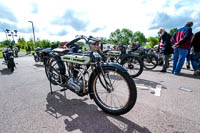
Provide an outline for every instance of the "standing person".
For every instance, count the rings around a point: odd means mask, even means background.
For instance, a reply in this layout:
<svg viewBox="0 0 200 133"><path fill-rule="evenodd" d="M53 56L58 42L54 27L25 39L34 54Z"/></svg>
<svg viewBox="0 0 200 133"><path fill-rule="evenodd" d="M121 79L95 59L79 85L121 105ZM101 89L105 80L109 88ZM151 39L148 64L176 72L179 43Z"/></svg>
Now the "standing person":
<svg viewBox="0 0 200 133"><path fill-rule="evenodd" d="M117 49L116 45L114 45L113 48L114 51L118 50Z"/></svg>
<svg viewBox="0 0 200 133"><path fill-rule="evenodd" d="M14 48L15 56L18 57L18 54L19 50L17 46Z"/></svg>
<svg viewBox="0 0 200 133"><path fill-rule="evenodd" d="M174 34L171 39L172 44L173 44L172 48L174 49L173 66L172 74L176 74L174 75L180 74L180 72L184 63L186 57L188 53L189 48L190 50L190 45L192 34L192 29L191 27L193 26L193 22L190 21L186 23L185 26L177 30Z"/></svg>
<svg viewBox="0 0 200 133"><path fill-rule="evenodd" d="M191 60L192 66L194 70L194 75L200 75L200 31L196 33L193 38L191 42L192 51Z"/></svg>
<svg viewBox="0 0 200 133"><path fill-rule="evenodd" d="M190 64L191 58L190 60L191 56L190 58L191 46L190 49L189 48L188 53L186 57L186 68L189 69L190 69Z"/></svg>
<svg viewBox="0 0 200 133"><path fill-rule="evenodd" d="M140 47L139 41L136 41L136 47Z"/></svg>
<svg viewBox="0 0 200 133"><path fill-rule="evenodd" d="M160 53L163 57L163 63L164 61L162 69L160 72L166 72L166 71L169 66L169 60L170 56L173 52L173 51L170 40L171 36L166 32L164 28L160 28L159 32L160 36L160 44L158 48L159 48L160 52Z"/></svg>
<svg viewBox="0 0 200 133"><path fill-rule="evenodd" d="M134 43L133 41L131 45L131 46L133 50L136 46L135 41Z"/></svg>

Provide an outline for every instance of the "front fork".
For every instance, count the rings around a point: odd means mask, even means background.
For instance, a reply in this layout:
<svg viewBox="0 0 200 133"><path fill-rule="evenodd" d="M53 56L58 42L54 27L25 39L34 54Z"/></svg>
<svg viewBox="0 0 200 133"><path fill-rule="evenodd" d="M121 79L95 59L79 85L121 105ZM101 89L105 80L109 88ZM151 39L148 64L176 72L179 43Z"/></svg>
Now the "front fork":
<svg viewBox="0 0 200 133"><path fill-rule="evenodd" d="M97 70L97 74L100 81L100 82L105 89L110 93L112 91L114 91L114 89L111 82L109 74L104 72L103 67L102 69L101 65L99 65L100 69L100 70L101 71ZM100 76L100 72L101 74L102 72L103 80L102 79ZM107 81L106 77L107 75L108 79ZM104 79L105 85L103 82Z"/></svg>

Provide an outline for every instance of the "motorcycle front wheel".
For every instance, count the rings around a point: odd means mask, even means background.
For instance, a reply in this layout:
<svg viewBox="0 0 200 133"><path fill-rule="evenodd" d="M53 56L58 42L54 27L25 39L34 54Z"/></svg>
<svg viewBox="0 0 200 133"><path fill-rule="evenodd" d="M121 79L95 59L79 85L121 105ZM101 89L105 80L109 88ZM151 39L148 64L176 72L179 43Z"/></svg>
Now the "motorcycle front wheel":
<svg viewBox="0 0 200 133"><path fill-rule="evenodd" d="M14 64L14 59L12 57L8 62L8 67L11 71L12 73L14 71L15 63Z"/></svg>
<svg viewBox="0 0 200 133"><path fill-rule="evenodd" d="M132 109L136 102L137 96L137 92L135 84L133 80L127 72L123 72L119 70L117 72L115 68L111 68L109 67L107 68L103 68L103 72L101 72L97 74L92 77L92 85L93 91L92 89L93 98L95 102L101 109L107 113L114 115L120 115L124 114L128 112Z"/></svg>

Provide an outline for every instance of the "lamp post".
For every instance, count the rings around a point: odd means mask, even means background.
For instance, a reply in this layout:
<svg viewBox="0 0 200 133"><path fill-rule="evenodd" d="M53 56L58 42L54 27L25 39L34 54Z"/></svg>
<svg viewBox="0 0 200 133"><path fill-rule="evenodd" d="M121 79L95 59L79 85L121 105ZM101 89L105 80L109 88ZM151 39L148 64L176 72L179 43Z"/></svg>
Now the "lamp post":
<svg viewBox="0 0 200 133"><path fill-rule="evenodd" d="M10 30L6 29L5 31L7 42L7 47L8 45L8 38L7 33L8 35Z"/></svg>
<svg viewBox="0 0 200 133"><path fill-rule="evenodd" d="M32 25L33 34L34 40L34 48L36 48L35 38L34 27L33 22L31 21L27 21L30 22Z"/></svg>
<svg viewBox="0 0 200 133"><path fill-rule="evenodd" d="M8 36L12 36L12 41L11 45L14 45L15 44L14 35L16 38L17 34L17 30L14 30L12 31L8 29L5 30L7 41L7 45L9 45L8 42Z"/></svg>

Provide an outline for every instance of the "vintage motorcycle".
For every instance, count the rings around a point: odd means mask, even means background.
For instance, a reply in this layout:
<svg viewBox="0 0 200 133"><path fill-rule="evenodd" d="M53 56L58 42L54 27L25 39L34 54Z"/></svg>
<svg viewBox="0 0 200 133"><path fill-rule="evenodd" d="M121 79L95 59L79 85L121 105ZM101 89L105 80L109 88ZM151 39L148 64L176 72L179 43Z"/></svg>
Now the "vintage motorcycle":
<svg viewBox="0 0 200 133"><path fill-rule="evenodd" d="M117 51L108 50L103 53L105 53L107 58L107 62L115 62L120 64L124 67L128 69L128 71L132 78L138 77L143 71L143 63L136 53L131 53L131 52L127 50L125 46L120 46Z"/></svg>
<svg viewBox="0 0 200 133"><path fill-rule="evenodd" d="M5 63L7 66L11 71L12 73L14 70L15 65L14 58L14 51L9 47L7 48L3 50L2 49L4 59L5 61Z"/></svg>
<svg viewBox="0 0 200 133"><path fill-rule="evenodd" d="M50 53L52 49L50 48L43 48L43 49L38 47L36 48L35 49L35 53L32 53L32 54L34 57L35 62L44 62L42 63L46 64L46 62L49 57L49 53Z"/></svg>
<svg viewBox="0 0 200 133"><path fill-rule="evenodd" d="M158 58L151 48L140 47L136 47L134 48L133 48L131 53L137 53L138 55L138 57L140 57L143 63L144 68L149 69L147 70L151 70L155 68L156 68L156 67L158 64Z"/></svg>
<svg viewBox="0 0 200 133"><path fill-rule="evenodd" d="M115 115L121 115L126 113L132 109L135 104L137 97L137 93L136 86L133 80L128 73L127 70L120 65L115 63L107 63L103 62L100 54L95 50L95 46L89 42L92 41L99 41L92 37L80 36L68 43L74 43L80 40L85 40L86 44L88 44L91 50L86 52L80 53L71 53L69 52L61 57L57 52L50 52L51 57L48 62L45 66L45 70L48 78L50 82L50 87L51 84L58 85L65 88L61 91L68 89L80 96L89 95L102 110L110 114ZM53 92L51 87L51 92Z"/></svg>

